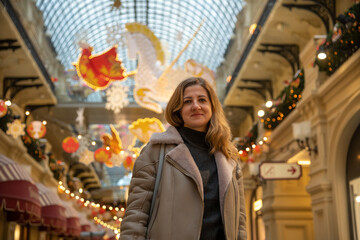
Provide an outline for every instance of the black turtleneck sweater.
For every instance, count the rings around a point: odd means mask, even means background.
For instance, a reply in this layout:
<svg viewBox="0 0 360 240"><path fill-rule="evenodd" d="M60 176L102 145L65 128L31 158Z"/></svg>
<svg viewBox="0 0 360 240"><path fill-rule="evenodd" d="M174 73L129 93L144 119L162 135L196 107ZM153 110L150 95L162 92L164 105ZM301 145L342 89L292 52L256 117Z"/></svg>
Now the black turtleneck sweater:
<svg viewBox="0 0 360 240"><path fill-rule="evenodd" d="M178 130L185 144L188 148L200 172L202 178L204 191L204 212L200 240L218 240L225 239L224 229L221 214L219 198L219 186L217 168L214 155L210 153L211 147L205 140L206 133L193 130L185 127L178 128Z"/></svg>

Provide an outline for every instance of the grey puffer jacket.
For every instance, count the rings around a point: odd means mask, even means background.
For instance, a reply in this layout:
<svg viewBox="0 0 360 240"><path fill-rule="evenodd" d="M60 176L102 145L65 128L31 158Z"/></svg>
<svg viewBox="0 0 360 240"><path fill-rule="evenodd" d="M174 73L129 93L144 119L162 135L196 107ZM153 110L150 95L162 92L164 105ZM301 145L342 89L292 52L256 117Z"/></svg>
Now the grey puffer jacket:
<svg viewBox="0 0 360 240"><path fill-rule="evenodd" d="M176 128L171 126L163 133L154 134L136 161L130 186L126 212L121 225L120 240L146 239L163 240L198 240L200 236L203 214L204 203L203 198L203 185L200 173L192 156L182 139ZM246 221L242 171L239 165L233 160L227 160L221 152L215 152L215 158L218 172L220 204L225 233L228 240L246 240ZM148 220L157 170L161 144L165 144L165 158L161 180L156 198L153 214L148 225Z"/></svg>

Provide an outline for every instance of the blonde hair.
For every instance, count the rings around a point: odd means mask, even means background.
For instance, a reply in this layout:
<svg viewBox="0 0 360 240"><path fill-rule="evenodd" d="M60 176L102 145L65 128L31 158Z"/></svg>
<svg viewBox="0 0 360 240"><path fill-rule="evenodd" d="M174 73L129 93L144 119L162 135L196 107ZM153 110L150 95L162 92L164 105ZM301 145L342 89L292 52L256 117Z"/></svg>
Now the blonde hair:
<svg viewBox="0 0 360 240"><path fill-rule="evenodd" d="M211 151L212 155L215 151L221 151L225 155L227 159L231 159L238 160L238 154L237 150L231 141L231 133L229 125L226 119L220 102L214 90L207 81L201 78L192 77L185 80L180 83L175 90L169 101L165 110L165 118L171 126L180 127L184 126L184 122L181 116L181 110L183 106L183 102L184 92L186 88L191 86L198 85L203 87L207 92L209 96L211 104L212 110L212 116L209 122L208 130L206 136L206 140L210 143L211 147Z"/></svg>

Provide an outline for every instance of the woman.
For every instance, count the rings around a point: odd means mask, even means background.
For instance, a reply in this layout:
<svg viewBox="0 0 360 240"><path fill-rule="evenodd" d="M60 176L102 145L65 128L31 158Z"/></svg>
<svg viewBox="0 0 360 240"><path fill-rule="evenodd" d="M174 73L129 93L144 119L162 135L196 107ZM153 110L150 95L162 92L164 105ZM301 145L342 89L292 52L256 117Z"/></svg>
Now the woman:
<svg viewBox="0 0 360 240"><path fill-rule="evenodd" d="M163 133L157 133L153 135L135 163L132 180L130 186L126 212L121 225L120 239L152 239L161 240L178 239L184 240L213 239L246 240L245 208L242 173L240 168L236 161L238 157L237 151L230 141L231 134L220 103L212 87L204 80L200 78L190 78L181 82L170 99L165 111L165 118L172 125ZM160 152L160 147L163 143L165 147L165 159L160 183L151 219L148 219L150 209Z"/></svg>

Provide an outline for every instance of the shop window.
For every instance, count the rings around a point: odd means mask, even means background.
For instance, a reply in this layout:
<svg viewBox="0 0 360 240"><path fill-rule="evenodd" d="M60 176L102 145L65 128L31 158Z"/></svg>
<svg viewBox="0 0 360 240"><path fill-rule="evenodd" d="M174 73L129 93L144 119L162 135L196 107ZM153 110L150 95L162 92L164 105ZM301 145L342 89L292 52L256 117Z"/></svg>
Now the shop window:
<svg viewBox="0 0 360 240"><path fill-rule="evenodd" d="M349 206L350 226L351 240L360 240L360 147L359 149L360 143L360 124L354 133L350 143L347 158L347 178L349 198Z"/></svg>

